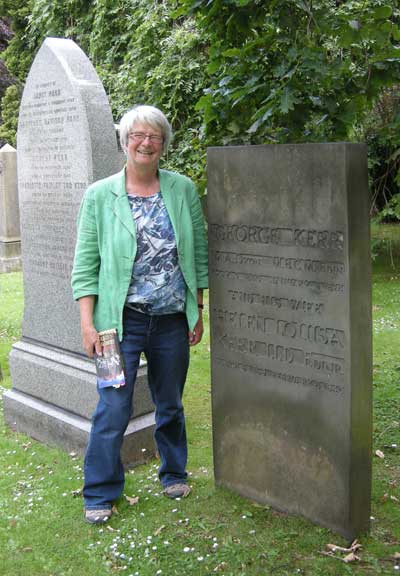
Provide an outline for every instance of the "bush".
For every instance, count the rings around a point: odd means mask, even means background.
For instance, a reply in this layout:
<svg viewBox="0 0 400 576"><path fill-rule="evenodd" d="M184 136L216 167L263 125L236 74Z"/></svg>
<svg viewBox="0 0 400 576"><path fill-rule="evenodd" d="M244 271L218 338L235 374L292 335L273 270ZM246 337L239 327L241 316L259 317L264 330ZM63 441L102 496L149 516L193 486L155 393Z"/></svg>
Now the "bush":
<svg viewBox="0 0 400 576"><path fill-rule="evenodd" d="M18 113L20 102L22 95L22 90L20 86L16 85L13 85L8 87L2 100L2 116L3 122L0 126L0 138L5 140L8 143L14 147L16 147L16 137L18 118Z"/></svg>
<svg viewBox="0 0 400 576"><path fill-rule="evenodd" d="M380 213L380 218L387 221L400 220L400 141L399 137L400 131L400 85L384 90L371 114L365 121L364 132L369 149L370 163L369 167L372 195L372 212L375 214Z"/></svg>

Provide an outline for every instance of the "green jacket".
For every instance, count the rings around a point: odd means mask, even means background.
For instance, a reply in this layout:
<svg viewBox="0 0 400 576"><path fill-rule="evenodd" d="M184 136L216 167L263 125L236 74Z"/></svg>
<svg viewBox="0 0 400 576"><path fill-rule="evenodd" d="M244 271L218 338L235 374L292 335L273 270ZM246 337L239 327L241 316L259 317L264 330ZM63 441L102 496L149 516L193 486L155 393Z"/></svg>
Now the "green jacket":
<svg viewBox="0 0 400 576"><path fill-rule="evenodd" d="M72 277L73 296L75 300L88 295L95 295L94 324L98 331L117 327L120 340L123 334L122 323L123 309L131 278L132 270L137 248L135 228L125 188L125 168L121 172L94 183L86 191L79 211L77 240ZM164 170L159 170L160 189L175 233L180 268L186 283L186 312L189 328L193 329L198 319L197 288L208 288L207 247L204 222L200 201L193 183L184 176Z"/></svg>

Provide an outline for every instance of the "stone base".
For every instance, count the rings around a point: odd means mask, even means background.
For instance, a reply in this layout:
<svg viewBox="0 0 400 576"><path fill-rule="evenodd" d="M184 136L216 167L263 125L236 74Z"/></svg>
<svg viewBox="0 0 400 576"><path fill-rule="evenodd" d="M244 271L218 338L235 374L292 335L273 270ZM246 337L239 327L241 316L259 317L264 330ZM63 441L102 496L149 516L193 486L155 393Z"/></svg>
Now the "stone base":
<svg viewBox="0 0 400 576"><path fill-rule="evenodd" d="M19 257L7 258L0 258L0 273L16 272L21 270L22 268L22 263L20 255Z"/></svg>
<svg viewBox="0 0 400 576"><path fill-rule="evenodd" d="M61 350L24 338L13 346L9 359L13 389L4 394L4 418L11 428L29 435L42 442L58 446L68 451L84 452L90 431L91 417L97 404L98 397L94 362L83 356ZM128 426L122 451L125 464L131 466L141 463L156 453L153 439L154 417L153 406L147 384L146 366L140 366L136 382L133 418Z"/></svg>
<svg viewBox="0 0 400 576"><path fill-rule="evenodd" d="M49 445L56 446L68 452L73 451L83 456L89 436L91 424L89 420L73 414L42 401L15 390L11 390L4 393L3 397L5 422L15 431L23 433L39 441ZM124 463L127 467L143 463L156 453L153 437L154 421L154 415L151 413L131 420L124 437L122 456Z"/></svg>
<svg viewBox="0 0 400 576"><path fill-rule="evenodd" d="M21 242L20 238L6 238L0 235L0 258L11 258L21 256Z"/></svg>
<svg viewBox="0 0 400 576"><path fill-rule="evenodd" d="M0 273L20 271L22 269L21 250L21 240L6 240L0 239Z"/></svg>
<svg viewBox="0 0 400 576"><path fill-rule="evenodd" d="M84 356L51 347L25 338L13 345L9 358L10 369L13 389L77 415L90 420L97 404L98 399L94 361ZM138 371L134 396L134 417L153 412L153 405L148 388L146 366L142 365Z"/></svg>

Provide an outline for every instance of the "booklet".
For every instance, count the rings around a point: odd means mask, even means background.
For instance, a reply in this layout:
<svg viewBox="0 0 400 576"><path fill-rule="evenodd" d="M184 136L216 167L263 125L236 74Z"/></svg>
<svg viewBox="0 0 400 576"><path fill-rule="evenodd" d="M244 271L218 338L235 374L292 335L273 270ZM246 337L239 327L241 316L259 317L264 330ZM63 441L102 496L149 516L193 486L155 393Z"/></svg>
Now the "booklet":
<svg viewBox="0 0 400 576"><path fill-rule="evenodd" d="M102 350L102 356L95 354L95 361L98 385L101 388L111 387L118 388L125 385L125 378L123 366L123 360L120 349L120 346L116 329L110 329L98 333Z"/></svg>

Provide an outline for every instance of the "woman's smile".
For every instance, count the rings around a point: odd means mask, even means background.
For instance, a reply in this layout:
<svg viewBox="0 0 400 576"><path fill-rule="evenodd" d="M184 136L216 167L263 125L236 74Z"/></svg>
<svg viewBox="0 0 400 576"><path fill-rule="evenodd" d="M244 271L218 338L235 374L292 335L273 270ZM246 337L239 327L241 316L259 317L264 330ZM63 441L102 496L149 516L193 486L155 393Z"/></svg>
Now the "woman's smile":
<svg viewBox="0 0 400 576"><path fill-rule="evenodd" d="M163 140L157 141L152 141L150 137L162 137L162 134L149 125L142 123L135 123L131 131L128 142L127 151L128 160L135 166L141 166L146 165L156 169L163 150ZM137 135L146 136L141 140L137 136Z"/></svg>

